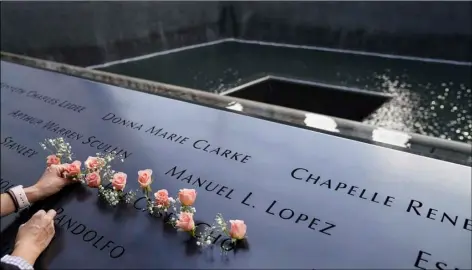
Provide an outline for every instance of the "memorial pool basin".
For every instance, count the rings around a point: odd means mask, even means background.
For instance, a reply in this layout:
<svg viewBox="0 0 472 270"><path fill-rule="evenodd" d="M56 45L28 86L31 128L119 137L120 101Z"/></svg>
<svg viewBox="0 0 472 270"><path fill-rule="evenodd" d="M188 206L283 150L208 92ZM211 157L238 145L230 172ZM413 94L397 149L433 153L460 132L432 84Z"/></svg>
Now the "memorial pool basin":
<svg viewBox="0 0 472 270"><path fill-rule="evenodd" d="M414 133L462 142L472 142L472 119L471 66L467 65L409 60L307 49L251 44L233 41L228 41L218 44L160 55L137 61L127 61L107 66L97 66L98 69L114 73L187 87L220 94L233 88L254 80L270 75L359 89L385 94L392 95L392 99L381 106L361 122L409 133Z"/></svg>

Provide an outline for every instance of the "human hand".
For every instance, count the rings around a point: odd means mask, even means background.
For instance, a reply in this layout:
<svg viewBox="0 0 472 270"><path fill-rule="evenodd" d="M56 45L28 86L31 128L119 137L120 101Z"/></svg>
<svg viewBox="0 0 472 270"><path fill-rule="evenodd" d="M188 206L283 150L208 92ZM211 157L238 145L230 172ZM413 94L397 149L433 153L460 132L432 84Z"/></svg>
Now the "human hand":
<svg viewBox="0 0 472 270"><path fill-rule="evenodd" d="M17 256L22 258L27 261L30 265L34 265L35 261L50 243L55 233L53 218L57 215L55 210L49 210L47 213L43 210L39 210L25 223L21 225L18 231L12 256Z"/></svg>
<svg viewBox="0 0 472 270"><path fill-rule="evenodd" d="M66 165L52 165L47 167L45 171L36 184L32 186L25 189L26 194L30 203L43 199L54 194L58 192L65 186L69 184L74 182L74 181L63 177L63 174L66 168Z"/></svg>

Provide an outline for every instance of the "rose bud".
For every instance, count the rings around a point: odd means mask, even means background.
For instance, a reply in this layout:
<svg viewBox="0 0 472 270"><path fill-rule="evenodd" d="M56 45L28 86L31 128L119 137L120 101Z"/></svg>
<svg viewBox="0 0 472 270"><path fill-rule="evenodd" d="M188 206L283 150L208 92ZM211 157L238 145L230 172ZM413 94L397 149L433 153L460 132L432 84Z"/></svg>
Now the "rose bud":
<svg viewBox="0 0 472 270"><path fill-rule="evenodd" d="M195 226L192 213L185 212L181 212L179 216L179 220L176 223L177 228L178 228L183 231L189 232L194 230Z"/></svg>
<svg viewBox="0 0 472 270"><path fill-rule="evenodd" d="M197 193L195 190L196 189L181 189L179 192L178 196L180 201L183 206L192 206L194 203L196 199Z"/></svg>
<svg viewBox="0 0 472 270"><path fill-rule="evenodd" d="M81 171L81 162L77 160L71 163L72 164L67 164L66 168L67 176L70 177L75 177L79 175Z"/></svg>
<svg viewBox="0 0 472 270"><path fill-rule="evenodd" d="M231 226L229 234L230 234L231 238L235 239L240 240L244 239L246 235L246 231L247 229L246 225L243 220L229 220Z"/></svg>
<svg viewBox="0 0 472 270"><path fill-rule="evenodd" d="M100 186L101 182L101 178L98 172L93 172L88 174L87 173L86 178L87 184L88 186L93 188L97 188Z"/></svg>
<svg viewBox="0 0 472 270"><path fill-rule="evenodd" d="M150 169L145 169L147 170L142 170L138 171L138 181L141 187L141 188L145 189L149 187L152 181L152 170Z"/></svg>
<svg viewBox="0 0 472 270"><path fill-rule="evenodd" d="M165 189L161 189L154 193L156 204L159 205L166 207L168 207L170 203L168 195L168 191Z"/></svg>
<svg viewBox="0 0 472 270"><path fill-rule="evenodd" d="M85 167L89 170L94 171L100 169L100 168L103 164L104 163L102 159L101 158L89 156L85 162L84 161Z"/></svg>
<svg viewBox="0 0 472 270"><path fill-rule="evenodd" d="M52 165L59 165L60 163L60 158L55 155L49 155L47 158L47 165L48 167Z"/></svg>
<svg viewBox="0 0 472 270"><path fill-rule="evenodd" d="M114 189L122 191L125 188L126 184L127 175L125 173L119 172L117 173L115 173L112 180L112 184L114 188Z"/></svg>

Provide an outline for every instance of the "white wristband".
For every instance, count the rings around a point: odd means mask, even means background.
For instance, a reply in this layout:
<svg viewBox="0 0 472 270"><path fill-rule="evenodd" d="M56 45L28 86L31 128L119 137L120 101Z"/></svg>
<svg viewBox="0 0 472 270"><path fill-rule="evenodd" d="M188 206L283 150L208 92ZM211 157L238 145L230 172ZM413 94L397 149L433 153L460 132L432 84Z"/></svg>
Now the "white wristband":
<svg viewBox="0 0 472 270"><path fill-rule="evenodd" d="M19 209L17 210L21 210L30 206L30 204L28 200L25 192L22 185L18 185L20 186L16 186L10 189L11 193L14 195L17 202L19 206Z"/></svg>

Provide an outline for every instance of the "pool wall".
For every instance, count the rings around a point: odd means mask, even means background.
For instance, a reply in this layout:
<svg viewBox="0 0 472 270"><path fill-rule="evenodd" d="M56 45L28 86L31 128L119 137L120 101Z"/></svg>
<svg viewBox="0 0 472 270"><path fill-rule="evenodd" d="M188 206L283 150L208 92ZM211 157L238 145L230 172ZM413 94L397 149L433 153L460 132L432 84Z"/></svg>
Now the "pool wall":
<svg viewBox="0 0 472 270"><path fill-rule="evenodd" d="M169 49L221 39L225 34L224 30L220 31L219 12L220 2L153 2L149 1L123 2L100 2L89 1L85 2L1 2L1 50L81 66L87 66Z"/></svg>
<svg viewBox="0 0 472 270"><path fill-rule="evenodd" d="M235 38L366 51L464 61L472 61L471 22L472 2L369 2L217 2L197 2L23 2L1 2L1 50L82 66L88 66L135 56L228 38Z"/></svg>
<svg viewBox="0 0 472 270"><path fill-rule="evenodd" d="M245 2L241 1L233 4L237 26L234 36L245 39L304 45L311 45L334 48L378 52L382 53L454 60L470 61L472 57L471 47L472 25L472 2L426 1L347 1L340 2L320 1L287 2L281 1L274 2L268 1Z"/></svg>

